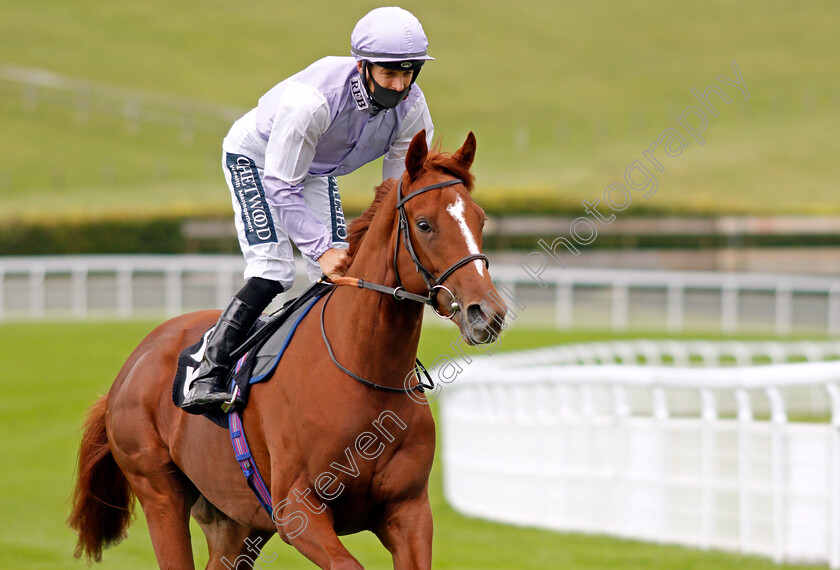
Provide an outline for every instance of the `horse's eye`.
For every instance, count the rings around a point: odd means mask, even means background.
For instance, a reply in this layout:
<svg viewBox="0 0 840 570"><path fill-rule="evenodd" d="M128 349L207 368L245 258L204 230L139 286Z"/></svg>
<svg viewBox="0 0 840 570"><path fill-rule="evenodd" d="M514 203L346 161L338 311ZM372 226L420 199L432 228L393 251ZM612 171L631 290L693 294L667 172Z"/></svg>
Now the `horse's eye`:
<svg viewBox="0 0 840 570"><path fill-rule="evenodd" d="M431 225L425 220L419 220L417 223L417 227L421 232L426 233L430 232L432 229Z"/></svg>

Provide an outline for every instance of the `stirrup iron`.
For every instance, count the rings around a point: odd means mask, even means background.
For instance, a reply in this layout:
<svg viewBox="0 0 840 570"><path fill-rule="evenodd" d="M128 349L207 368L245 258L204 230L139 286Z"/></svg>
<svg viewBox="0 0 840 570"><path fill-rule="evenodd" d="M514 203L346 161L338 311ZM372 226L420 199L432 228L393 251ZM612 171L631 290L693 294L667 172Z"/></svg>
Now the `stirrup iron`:
<svg viewBox="0 0 840 570"><path fill-rule="evenodd" d="M234 388L230 400L223 403L221 407L222 411L227 414L231 411L235 404L238 394L239 396L240 390L238 384L234 384Z"/></svg>

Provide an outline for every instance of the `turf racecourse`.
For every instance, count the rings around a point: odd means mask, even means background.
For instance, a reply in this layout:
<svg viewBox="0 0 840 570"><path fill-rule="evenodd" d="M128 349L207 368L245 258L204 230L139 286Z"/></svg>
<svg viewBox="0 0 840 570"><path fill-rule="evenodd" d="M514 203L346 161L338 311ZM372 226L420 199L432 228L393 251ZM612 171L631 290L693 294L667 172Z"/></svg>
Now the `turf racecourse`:
<svg viewBox="0 0 840 570"><path fill-rule="evenodd" d="M638 215L642 208L669 213L718 214L722 213L838 215L836 156L840 153L838 100L840 45L836 38L838 7L828 0L791 4L777 0L604 2L533 0L526 5L500 0L407 0L401 4L422 19L434 58L419 79L445 150L453 150L472 129L478 138L476 195L485 207L507 208L511 202L526 206L539 197L542 204L581 210L581 201L601 199L607 185L623 181L625 170L635 159L653 169L642 154L670 127L686 137L686 152L668 158L659 149L658 191L649 199L637 194L623 215ZM376 3L360 2L252 0L232 8L229 2L206 0L200 3L157 0L124 3L105 0L19 2L0 0L0 64L54 72L89 85L129 89L140 95L175 97L183 107L204 103L250 109L267 88L324 55L348 55L352 24ZM71 93L55 104L0 81L0 221L180 213L230 215L230 198L220 171L220 143L230 124L226 120L184 143L179 120L168 126L133 126L120 107L109 113L86 108L85 97ZM716 115L709 114L703 145L688 134L675 120L689 107L705 108L689 90L705 91L711 84L721 87L729 103L710 93ZM344 206L355 210L370 203L372 187L381 181L379 164L339 180ZM734 79L732 61L737 61L750 98L718 79L721 75Z"/></svg>
<svg viewBox="0 0 840 570"><path fill-rule="evenodd" d="M0 569L59 569L86 568L85 564L72 559L75 536L65 525L82 418L87 405L107 389L126 356L154 324L150 323L0 324L0 364L2 368L0 422L4 435L0 473ZM434 567L452 569L535 569L558 568L591 569L647 569L668 568L691 569L745 569L780 568L765 559L613 539L519 528L467 518L454 512L442 499L441 464L437 460L432 474L431 497L435 518ZM104 553L103 562L95 567L105 569L154 568L156 563L140 508L126 541ZM580 335L520 329L508 331L502 339L503 350L615 336L595 333ZM367 569L391 568L389 555L372 534L366 533L342 539ZM296 551L275 537L267 545L263 553L273 561L260 563L261 569L311 567ZM421 358L430 361L447 352L456 330L428 326L421 342ZM206 563L206 548L201 530L194 524L193 540L198 568ZM814 568L806 566L789 566L785 568Z"/></svg>

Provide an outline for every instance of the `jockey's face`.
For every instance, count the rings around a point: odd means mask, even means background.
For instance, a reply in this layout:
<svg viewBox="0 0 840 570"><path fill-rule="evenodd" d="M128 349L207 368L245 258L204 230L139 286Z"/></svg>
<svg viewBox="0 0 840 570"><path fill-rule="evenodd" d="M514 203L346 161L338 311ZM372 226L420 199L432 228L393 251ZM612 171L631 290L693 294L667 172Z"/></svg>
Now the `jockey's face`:
<svg viewBox="0 0 840 570"><path fill-rule="evenodd" d="M379 85L385 88L400 92L407 88L411 84L411 80L413 76L413 70L407 70L405 71L388 69L372 63L368 68L371 76ZM369 77L366 80L371 91L375 89ZM357 62L357 68L360 74L362 73L362 62Z"/></svg>

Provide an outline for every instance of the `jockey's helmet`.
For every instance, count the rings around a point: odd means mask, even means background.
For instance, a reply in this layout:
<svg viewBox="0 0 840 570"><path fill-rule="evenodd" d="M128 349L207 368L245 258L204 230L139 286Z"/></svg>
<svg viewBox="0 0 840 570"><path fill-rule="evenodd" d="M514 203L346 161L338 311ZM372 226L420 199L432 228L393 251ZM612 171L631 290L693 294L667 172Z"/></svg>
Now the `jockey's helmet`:
<svg viewBox="0 0 840 570"><path fill-rule="evenodd" d="M358 21L351 35L351 51L356 60L362 62L364 73L367 77L367 64L372 63L390 69L402 71L413 70L411 83L414 83L425 61L435 59L427 54L428 42L422 26L417 18L406 10L396 7L383 7L372 10ZM386 108L395 106L402 97L398 99L389 96L387 104L371 93L375 102ZM407 94L409 86L403 96Z"/></svg>

